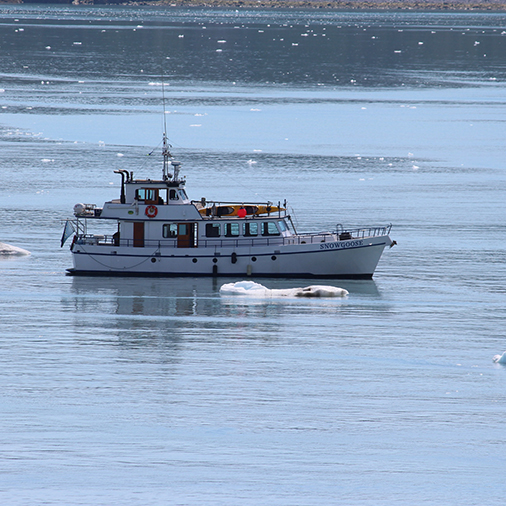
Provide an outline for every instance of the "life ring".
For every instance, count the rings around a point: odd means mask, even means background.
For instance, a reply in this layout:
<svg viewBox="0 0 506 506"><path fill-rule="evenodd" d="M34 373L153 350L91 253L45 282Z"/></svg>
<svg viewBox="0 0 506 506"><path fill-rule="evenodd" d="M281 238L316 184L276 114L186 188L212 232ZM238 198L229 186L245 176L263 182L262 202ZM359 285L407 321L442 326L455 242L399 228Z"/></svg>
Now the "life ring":
<svg viewBox="0 0 506 506"><path fill-rule="evenodd" d="M150 217L148 218L153 218L157 216L158 211L157 207L153 205L150 205L146 207L145 212L146 216Z"/></svg>

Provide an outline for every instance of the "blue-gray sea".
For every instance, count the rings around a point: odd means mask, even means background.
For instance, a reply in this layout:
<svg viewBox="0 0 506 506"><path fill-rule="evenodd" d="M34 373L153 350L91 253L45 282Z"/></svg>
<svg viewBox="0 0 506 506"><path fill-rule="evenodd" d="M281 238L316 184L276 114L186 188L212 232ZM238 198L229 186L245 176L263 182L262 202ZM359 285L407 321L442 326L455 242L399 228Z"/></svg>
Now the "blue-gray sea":
<svg viewBox="0 0 506 506"><path fill-rule="evenodd" d="M268 505L272 506L351 505L503 505L506 497L506 368L491 359L506 350L505 223L506 14L462 13L223 10L138 7L2 5L0 13L0 241L30 251L32 255L0 260L0 502L7 506L60 505ZM222 297L220 284L242 279L199 279L85 278L65 275L72 264L68 244L59 248L63 224L77 202L98 204L119 196L119 177L112 171L125 168L140 177L161 177L160 144L165 121L174 156L182 162L191 199L287 201L299 231L318 231L343 226L391 224L396 247L386 250L372 281L317 281L349 290L347 298L310 300ZM312 280L262 279L269 289L312 285Z"/></svg>

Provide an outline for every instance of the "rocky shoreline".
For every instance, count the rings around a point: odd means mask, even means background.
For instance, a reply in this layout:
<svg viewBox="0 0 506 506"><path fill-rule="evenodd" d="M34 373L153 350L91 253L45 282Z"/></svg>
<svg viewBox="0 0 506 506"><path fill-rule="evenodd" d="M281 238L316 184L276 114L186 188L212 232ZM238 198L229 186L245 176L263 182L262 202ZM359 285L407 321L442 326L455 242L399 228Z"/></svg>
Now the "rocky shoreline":
<svg viewBox="0 0 506 506"><path fill-rule="evenodd" d="M396 0L392 1L384 0L163 0L159 1L141 1L121 2L136 5L164 5L178 7L204 7L227 8L267 8L284 9L291 8L358 10L408 10L431 11L506 11L506 1L482 0L475 1L463 0L444 1L422 0ZM89 0L74 0L78 2Z"/></svg>
<svg viewBox="0 0 506 506"><path fill-rule="evenodd" d="M346 10L390 10L394 11L403 10L426 11L463 11L488 12L493 11L497 12L506 11L506 0L451 0L447 1L437 0L309 0L137 0L51 0L47 2L43 0L0 0L0 4L56 3L61 4L88 5L139 5L177 7L194 7L248 9L323 9Z"/></svg>

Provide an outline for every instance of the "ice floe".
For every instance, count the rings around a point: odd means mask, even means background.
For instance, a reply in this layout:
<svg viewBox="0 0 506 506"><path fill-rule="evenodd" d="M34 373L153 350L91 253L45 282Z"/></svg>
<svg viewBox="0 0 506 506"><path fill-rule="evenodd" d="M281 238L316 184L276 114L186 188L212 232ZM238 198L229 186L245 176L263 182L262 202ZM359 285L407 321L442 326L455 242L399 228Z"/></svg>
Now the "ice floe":
<svg viewBox="0 0 506 506"><path fill-rule="evenodd" d="M21 248L4 243L0 243L0 256L23 256L30 255L30 252Z"/></svg>
<svg viewBox="0 0 506 506"><path fill-rule="evenodd" d="M273 297L318 297L322 298L333 297L345 297L349 292L342 288L325 285L313 285L302 288L270 289L258 283L251 281L241 281L234 283L227 283L221 286L220 291L220 295L235 296L249 296L258 298Z"/></svg>
<svg viewBox="0 0 506 506"><path fill-rule="evenodd" d="M501 355L495 355L493 358L493 362L496 363L502 364L506 364L506 351Z"/></svg>

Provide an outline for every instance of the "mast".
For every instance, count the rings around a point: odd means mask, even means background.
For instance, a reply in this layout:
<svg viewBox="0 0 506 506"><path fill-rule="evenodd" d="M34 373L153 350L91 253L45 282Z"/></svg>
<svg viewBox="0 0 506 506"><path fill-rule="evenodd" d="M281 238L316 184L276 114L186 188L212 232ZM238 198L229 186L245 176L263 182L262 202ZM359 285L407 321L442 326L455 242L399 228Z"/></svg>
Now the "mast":
<svg viewBox="0 0 506 506"><path fill-rule="evenodd" d="M169 171L169 161L172 157L172 155L168 149L172 146L168 143L167 132L166 114L165 91L164 92L165 87L163 77L163 71L162 74L162 91L163 113L163 144L162 148L163 162L163 180L167 180L172 177Z"/></svg>
<svg viewBox="0 0 506 506"><path fill-rule="evenodd" d="M181 163L177 161L170 161L172 159L172 155L170 151L171 146L168 141L167 132L166 114L165 99L165 87L163 77L163 71L162 73L162 90L163 112L163 143L162 147L163 163L163 180L166 181L173 178L173 181L179 182L179 174ZM169 171L169 161L173 169L173 176Z"/></svg>
<svg viewBox="0 0 506 506"><path fill-rule="evenodd" d="M169 162L172 157L172 155L169 150L170 146L171 147L168 141L166 133L165 125L164 123L163 143L162 147L163 163L163 180L165 181L171 178L172 176L169 171ZM165 117L164 122L165 124ZM164 113L165 116L165 110Z"/></svg>

